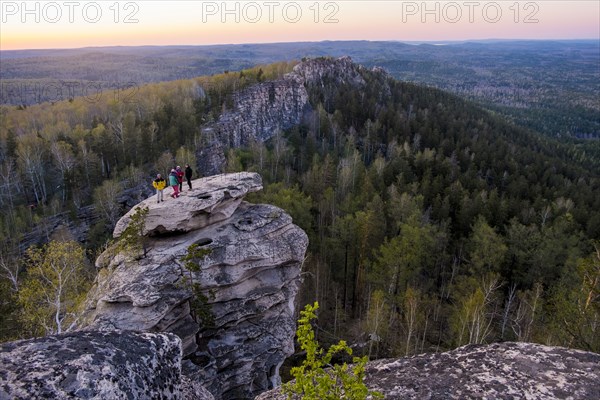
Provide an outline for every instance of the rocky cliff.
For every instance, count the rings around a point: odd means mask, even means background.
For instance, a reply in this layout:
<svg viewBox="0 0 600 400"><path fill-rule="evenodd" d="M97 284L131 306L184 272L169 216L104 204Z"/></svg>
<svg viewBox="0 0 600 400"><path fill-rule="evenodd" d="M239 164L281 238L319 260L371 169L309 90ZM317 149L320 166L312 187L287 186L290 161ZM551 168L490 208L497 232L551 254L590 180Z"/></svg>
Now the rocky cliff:
<svg viewBox="0 0 600 400"><path fill-rule="evenodd" d="M222 172L225 162L225 153L227 148L234 148L247 145L252 141L264 142L272 137L278 132L299 124L308 106L308 95L301 78L294 74L287 74L283 79L256 84L240 92L234 94L234 105L232 109L223 113L216 122L202 128L202 133L209 143L199 150L198 162L200 170L205 174L213 174Z"/></svg>
<svg viewBox="0 0 600 400"><path fill-rule="evenodd" d="M144 227L146 255L134 252L115 252L114 248L109 249L97 260L98 278L88 296L83 317L85 329L102 331L125 330L173 333L181 338L183 355L182 370L185 376L195 382L202 382L217 398L228 399L249 398L279 383L279 367L292 351L295 323L293 302L296 295L301 265L308 242L306 234L291 222L291 218L282 210L270 205L255 205L242 201L245 194L262 189L261 177L254 173L238 173L203 178L193 182L193 190L185 190L177 200L166 196L166 201L156 204L154 197L144 201L137 207L148 207ZM198 261L200 269L196 272L187 269L182 260L193 243L210 253ZM114 234L118 238L131 221L134 208L117 223ZM196 282L203 299L193 294ZM199 318L208 312L211 318Z"/></svg>
<svg viewBox="0 0 600 400"><path fill-rule="evenodd" d="M385 399L435 399L440 400L457 399L527 399L534 400L557 399L587 400L600 398L600 354L556 347L551 347L529 343L506 343L487 345L470 345L444 353L419 355L410 358L378 360L367 363L365 382L370 389L381 392ZM287 400L278 389L258 396L256 400Z"/></svg>
<svg viewBox="0 0 600 400"><path fill-rule="evenodd" d="M249 144L252 141L264 142L272 138L279 132L300 124L306 113L311 109L308 90L312 87L323 87L332 85L349 84L358 87L366 84L362 74L367 70L363 67L353 63L349 56L336 59L324 58L306 60L296 65L291 73L285 75L283 79L256 84L235 94L232 109L223 113L216 122L202 127L202 132L208 143L198 150L198 166L205 175L222 172L226 160L225 156L227 148L234 148ZM329 99L322 99L326 104Z"/></svg>

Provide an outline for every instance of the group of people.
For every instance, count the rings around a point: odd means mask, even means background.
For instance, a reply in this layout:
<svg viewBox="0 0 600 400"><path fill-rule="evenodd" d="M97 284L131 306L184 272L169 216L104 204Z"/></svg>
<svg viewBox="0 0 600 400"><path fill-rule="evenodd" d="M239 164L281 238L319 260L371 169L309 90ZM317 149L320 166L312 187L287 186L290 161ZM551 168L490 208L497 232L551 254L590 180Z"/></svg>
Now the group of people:
<svg viewBox="0 0 600 400"><path fill-rule="evenodd" d="M173 192L170 196L177 199L182 191L183 180L184 176L191 191L192 187L191 179L193 174L193 170L187 163L183 172L180 166L175 167L177 168L172 169L167 179L163 178L161 174L157 174L156 179L152 181L153 186L156 190L157 203L164 201L163 196L163 190L168 186L173 187Z"/></svg>

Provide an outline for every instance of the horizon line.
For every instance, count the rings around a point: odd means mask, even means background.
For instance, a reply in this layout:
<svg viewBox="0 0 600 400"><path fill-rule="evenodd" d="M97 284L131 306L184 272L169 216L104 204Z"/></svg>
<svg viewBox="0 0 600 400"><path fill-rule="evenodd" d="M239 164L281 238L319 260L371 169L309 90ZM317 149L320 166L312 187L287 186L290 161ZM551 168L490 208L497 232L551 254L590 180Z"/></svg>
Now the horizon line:
<svg viewBox="0 0 600 400"><path fill-rule="evenodd" d="M597 41L600 47L600 38L501 38L479 38L477 39L458 39L416 40L387 39L377 40L362 39L332 40L328 39L311 41L305 41L263 42L220 43L208 44L161 44L123 45L110 45L67 47L35 48L27 48L11 49L5 50L0 48L0 52L25 51L46 51L69 50L95 49L110 48L131 48L154 47L203 47L226 46L255 45L276 45L280 44L321 43L367 42L378 43L426 44L439 43L450 44L454 44L478 42L564 42L591 41Z"/></svg>

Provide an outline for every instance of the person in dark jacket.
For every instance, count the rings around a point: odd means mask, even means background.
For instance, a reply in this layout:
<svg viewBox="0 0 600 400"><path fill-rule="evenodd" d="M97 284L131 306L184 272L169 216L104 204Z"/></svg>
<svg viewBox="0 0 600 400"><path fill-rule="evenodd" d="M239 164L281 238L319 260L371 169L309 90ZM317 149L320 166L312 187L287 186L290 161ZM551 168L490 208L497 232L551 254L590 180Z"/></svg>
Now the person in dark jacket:
<svg viewBox="0 0 600 400"><path fill-rule="evenodd" d="M190 164L186 164L185 169L185 178L186 178L190 191L192 188L191 180L193 173L193 171L189 165Z"/></svg>

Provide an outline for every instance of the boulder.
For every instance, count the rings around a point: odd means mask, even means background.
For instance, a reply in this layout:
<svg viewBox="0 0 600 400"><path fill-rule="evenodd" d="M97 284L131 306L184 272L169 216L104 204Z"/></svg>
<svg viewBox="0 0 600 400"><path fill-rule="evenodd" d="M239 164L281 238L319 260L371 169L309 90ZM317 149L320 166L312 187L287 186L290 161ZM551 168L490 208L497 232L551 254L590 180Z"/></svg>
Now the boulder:
<svg viewBox="0 0 600 400"><path fill-rule="evenodd" d="M76 332L2 344L0 348L0 399L4 400L53 398L58 399L183 399L181 379L181 341L175 334L140 333L112 331L110 332ZM188 399L203 399L199 396Z"/></svg>
<svg viewBox="0 0 600 400"><path fill-rule="evenodd" d="M440 400L453 399L527 399L534 400L557 399L587 400L600 398L600 355L589 352L529 343L513 343L508 342L488 345L469 345L444 353L418 355L410 358L376 360L367 364L365 382L370 389L378 391L384 394L385 399L436 399ZM259 395L256 400L288 400L278 389Z"/></svg>
<svg viewBox="0 0 600 400"><path fill-rule="evenodd" d="M158 204L152 198L141 203L149 209L145 225L145 257L109 249L97 260L98 276L86 300L82 329L107 331L114 330L127 330L174 333L181 338L183 353L182 371L191 381L202 383L217 399L250 398L279 384L279 367L292 352L295 329L294 301L298 288L301 266L308 243L306 234L292 223L291 217L279 208L269 205L255 205L243 201L244 194L261 189L260 175L251 173L238 173L194 180L192 190L187 190L177 199L166 197L164 202ZM192 243L210 252L199 262L199 271L189 271L182 260ZM191 304L195 297L192 282L197 284L204 297L202 310ZM130 220L131 211L120 220L115 231L116 237L126 228ZM207 310L210 315L208 319L201 317Z"/></svg>

